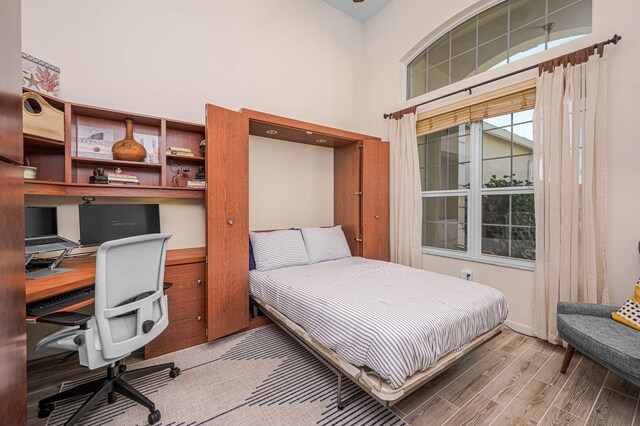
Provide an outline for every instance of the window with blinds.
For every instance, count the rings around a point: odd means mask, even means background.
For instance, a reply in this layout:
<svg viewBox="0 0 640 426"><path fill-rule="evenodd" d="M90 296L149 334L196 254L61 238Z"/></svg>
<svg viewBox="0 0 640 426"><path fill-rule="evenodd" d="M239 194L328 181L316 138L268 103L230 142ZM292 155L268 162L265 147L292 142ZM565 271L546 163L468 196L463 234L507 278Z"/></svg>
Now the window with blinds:
<svg viewBox="0 0 640 426"><path fill-rule="evenodd" d="M421 135L455 126L464 123L481 120L500 115L507 114L534 108L535 104L535 78L511 86L446 106L417 114L417 134Z"/></svg>
<svg viewBox="0 0 640 426"><path fill-rule="evenodd" d="M468 258L492 263L531 268L535 259L535 229L533 203L533 142L532 115L535 102L535 80L530 80L454 104L418 114L418 148L423 195L423 214L422 233L423 251L427 253Z"/></svg>

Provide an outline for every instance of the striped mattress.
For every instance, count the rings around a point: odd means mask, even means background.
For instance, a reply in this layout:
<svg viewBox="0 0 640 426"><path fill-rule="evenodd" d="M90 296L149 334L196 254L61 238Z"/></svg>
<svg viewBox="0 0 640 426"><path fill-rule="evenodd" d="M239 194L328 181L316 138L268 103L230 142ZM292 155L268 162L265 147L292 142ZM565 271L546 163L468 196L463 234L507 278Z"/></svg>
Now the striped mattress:
<svg viewBox="0 0 640 426"><path fill-rule="evenodd" d="M469 342L505 320L508 310L506 298L501 292L490 287L449 276L386 262L351 257L338 260L266 271L251 270L249 276L251 294L280 312L307 331L313 338L355 366L371 368L394 389L401 387L406 378L417 372L428 368L449 352L463 348Z"/></svg>

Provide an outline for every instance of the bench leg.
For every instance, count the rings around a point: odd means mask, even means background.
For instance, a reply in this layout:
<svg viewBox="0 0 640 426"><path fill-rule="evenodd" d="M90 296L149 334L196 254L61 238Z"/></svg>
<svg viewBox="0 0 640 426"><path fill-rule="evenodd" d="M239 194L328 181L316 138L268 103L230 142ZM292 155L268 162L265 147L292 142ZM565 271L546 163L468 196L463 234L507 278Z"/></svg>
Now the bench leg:
<svg viewBox="0 0 640 426"><path fill-rule="evenodd" d="M561 368L561 374L565 374L567 370L571 360L575 352L575 348L573 347L574 346L568 345L566 349L566 350L563 362Z"/></svg>

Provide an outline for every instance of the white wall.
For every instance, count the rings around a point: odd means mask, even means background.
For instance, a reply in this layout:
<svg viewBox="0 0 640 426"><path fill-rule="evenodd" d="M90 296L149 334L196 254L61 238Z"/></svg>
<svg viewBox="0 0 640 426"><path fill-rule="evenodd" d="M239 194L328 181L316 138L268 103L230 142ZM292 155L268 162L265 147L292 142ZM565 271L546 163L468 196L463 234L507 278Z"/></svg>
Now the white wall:
<svg viewBox="0 0 640 426"><path fill-rule="evenodd" d="M430 99L477 82L610 38L616 32L624 38L619 46L609 48L609 190L607 232L608 275L612 304L621 304L631 295L632 289L640 273L640 258L637 249L640 232L638 221L640 206L640 194L636 186L640 180L640 147L636 135L636 101L640 96L640 87L638 83L640 28L636 20L640 13L640 2L629 0L594 0L593 23L592 34L557 48L469 79L420 97L418 101ZM361 105L365 108L366 132L385 135L386 123L382 118L382 113L394 111L417 102L404 100L402 65L400 61L421 42L426 43L444 32L447 28L492 2L485 0L452 0L437 3L421 0L395 0L365 24L364 43L365 47L366 91ZM424 255L422 267L457 276L463 267L474 270L476 281L497 287L507 295L511 308L510 319L527 327L531 325L531 294L533 283L533 272ZM447 102L463 99L468 95L463 94L450 98ZM534 73L511 80L534 76ZM487 86L484 91L496 88Z"/></svg>
<svg viewBox="0 0 640 426"><path fill-rule="evenodd" d="M333 226L333 149L252 136L250 140L249 163L249 230L263 230L310 226ZM269 161L263 160L269 157Z"/></svg>
<svg viewBox="0 0 640 426"><path fill-rule="evenodd" d="M320 0L262 0L258 1L196 0L185 2L170 0L103 1L93 0L66 0L54 2L22 0L23 50L61 67L61 98L79 103L203 123L205 103L211 103L231 109L247 108L354 131L361 131L362 127L356 98L361 96L363 25ZM285 227L299 224L312 225L332 224L333 200L325 189L332 186L332 150L316 151L298 147L283 149L288 145L257 144L251 139L252 186L260 190L251 192L251 223L258 227ZM160 200L163 231L175 232L169 248L202 246L204 240L204 203L180 200ZM38 198L38 203L61 205L61 232L72 237L77 234L77 199ZM293 168L270 173L274 164ZM278 200L287 202L267 203L271 191ZM304 174L304 179L291 178L298 170ZM118 202L140 202L119 198Z"/></svg>

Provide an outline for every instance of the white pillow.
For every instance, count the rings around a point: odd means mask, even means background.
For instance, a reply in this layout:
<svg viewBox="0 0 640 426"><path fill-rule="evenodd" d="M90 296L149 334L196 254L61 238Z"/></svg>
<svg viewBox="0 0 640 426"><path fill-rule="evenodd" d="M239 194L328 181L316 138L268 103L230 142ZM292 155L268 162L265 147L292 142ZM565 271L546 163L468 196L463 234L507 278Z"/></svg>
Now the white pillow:
<svg viewBox="0 0 640 426"><path fill-rule="evenodd" d="M303 238L300 230L281 230L269 232L250 232L250 238L253 250L256 267L257 271L265 271L290 266L305 265L310 263Z"/></svg>
<svg viewBox="0 0 640 426"><path fill-rule="evenodd" d="M340 224L336 226L327 228L302 228L301 230L309 257L310 263L316 263L331 260L335 260L348 257L351 257L351 252Z"/></svg>

